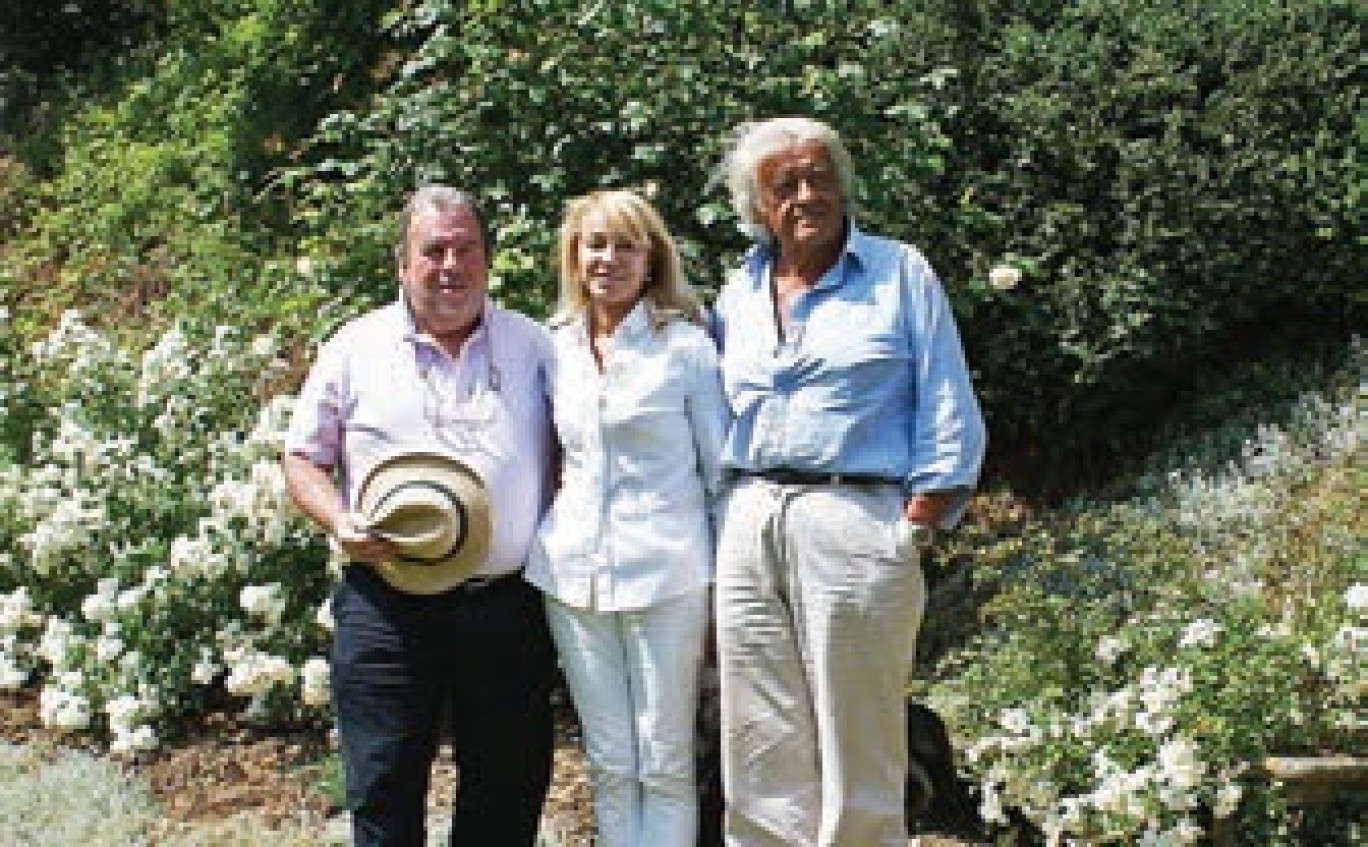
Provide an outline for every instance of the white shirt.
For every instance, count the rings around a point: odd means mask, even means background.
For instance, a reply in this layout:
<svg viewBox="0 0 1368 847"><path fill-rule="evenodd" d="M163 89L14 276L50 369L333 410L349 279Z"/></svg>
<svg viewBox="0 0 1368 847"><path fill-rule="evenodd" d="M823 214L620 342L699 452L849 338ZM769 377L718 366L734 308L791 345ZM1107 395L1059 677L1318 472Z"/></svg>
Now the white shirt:
<svg viewBox="0 0 1368 847"><path fill-rule="evenodd" d="M605 611L634 610L706 586L712 578L713 544L710 510L721 486L720 456L728 422L716 351L704 329L677 318L657 327L650 307L643 301L616 327L601 373L593 356L584 318L573 320L554 331L553 416L563 451L562 483L530 553L526 579L560 601L576 607Z"/></svg>
<svg viewBox="0 0 1368 847"><path fill-rule="evenodd" d="M375 461L397 451L430 450L456 455L480 474L489 491L493 529L490 556L477 575L499 575L520 569L547 499L551 439L548 404L549 335L543 327L519 314L487 304L479 326L454 358L418 333L403 298L350 321L322 346L297 398L284 449L325 468L339 468L341 485L351 509L356 507L357 485Z"/></svg>

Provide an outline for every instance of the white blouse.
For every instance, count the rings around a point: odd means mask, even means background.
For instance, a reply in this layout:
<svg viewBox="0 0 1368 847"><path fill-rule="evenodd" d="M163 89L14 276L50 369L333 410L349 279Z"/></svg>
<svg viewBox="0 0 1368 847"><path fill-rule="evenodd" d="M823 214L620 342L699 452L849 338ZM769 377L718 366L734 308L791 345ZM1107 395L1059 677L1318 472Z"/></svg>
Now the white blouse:
<svg viewBox="0 0 1368 847"><path fill-rule="evenodd" d="M643 300L615 329L600 373L591 350L586 323L582 316L557 328L553 335L552 399L554 424L564 452L561 486L533 544L526 572L530 583L569 606L604 611L635 610L706 586L712 579L714 538L711 511L721 485L720 455L729 420L714 344L702 328L678 318L657 326L651 308Z"/></svg>

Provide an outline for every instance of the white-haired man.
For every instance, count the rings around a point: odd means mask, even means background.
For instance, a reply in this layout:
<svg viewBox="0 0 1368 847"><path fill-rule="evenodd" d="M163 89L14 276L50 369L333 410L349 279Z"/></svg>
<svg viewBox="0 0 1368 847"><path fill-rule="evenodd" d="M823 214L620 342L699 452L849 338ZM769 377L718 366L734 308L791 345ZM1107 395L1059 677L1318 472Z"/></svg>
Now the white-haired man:
<svg viewBox="0 0 1368 847"><path fill-rule="evenodd" d="M730 475L717 557L716 610L721 691L726 839L729 847L905 847L904 794L907 765L905 691L926 596L920 557L934 530L955 524L977 479L986 436L951 311L930 264L913 247L860 231L853 221L851 158L835 130L813 119L779 118L744 126L723 161L735 212L756 244L729 278L714 306L726 390L733 416L722 460Z"/></svg>

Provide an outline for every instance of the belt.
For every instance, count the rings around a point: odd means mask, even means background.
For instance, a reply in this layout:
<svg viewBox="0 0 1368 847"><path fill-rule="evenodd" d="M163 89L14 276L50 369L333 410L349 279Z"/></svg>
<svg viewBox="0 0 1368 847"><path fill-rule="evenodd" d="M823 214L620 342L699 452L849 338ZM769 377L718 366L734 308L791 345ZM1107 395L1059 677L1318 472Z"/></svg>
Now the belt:
<svg viewBox="0 0 1368 847"><path fill-rule="evenodd" d="M779 468L762 470L742 470L737 473L742 478L757 478L781 485L808 486L851 486L902 485L902 478L868 473L850 473L807 471Z"/></svg>
<svg viewBox="0 0 1368 847"><path fill-rule="evenodd" d="M436 595L419 595L407 594L394 588L382 578L374 566L358 562L349 562L346 566L346 571L355 579L360 579L366 583L380 586L387 590L409 597L424 599L443 596L466 596L483 593L492 589L512 587L522 584L523 569L519 568L512 571L498 574L473 576L464 580L453 587Z"/></svg>
<svg viewBox="0 0 1368 847"><path fill-rule="evenodd" d="M452 593L461 594L470 594L484 591L497 586L509 586L518 584L521 580L522 568L513 571L499 574L473 576L461 582L451 590Z"/></svg>

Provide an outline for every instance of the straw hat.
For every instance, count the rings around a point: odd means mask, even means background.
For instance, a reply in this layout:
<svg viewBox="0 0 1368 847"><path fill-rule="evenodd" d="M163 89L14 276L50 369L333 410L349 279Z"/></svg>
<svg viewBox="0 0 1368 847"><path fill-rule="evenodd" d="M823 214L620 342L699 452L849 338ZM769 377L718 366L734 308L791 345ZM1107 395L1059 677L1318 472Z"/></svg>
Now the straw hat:
<svg viewBox="0 0 1368 847"><path fill-rule="evenodd" d="M475 573L485 561L490 550L492 528L488 491L478 474L464 463L452 457L436 453L400 453L382 459L370 468L358 487L358 513L362 519L362 528L395 544L403 552L399 558L375 566L383 578L396 589L415 594L436 594L453 588Z"/></svg>

